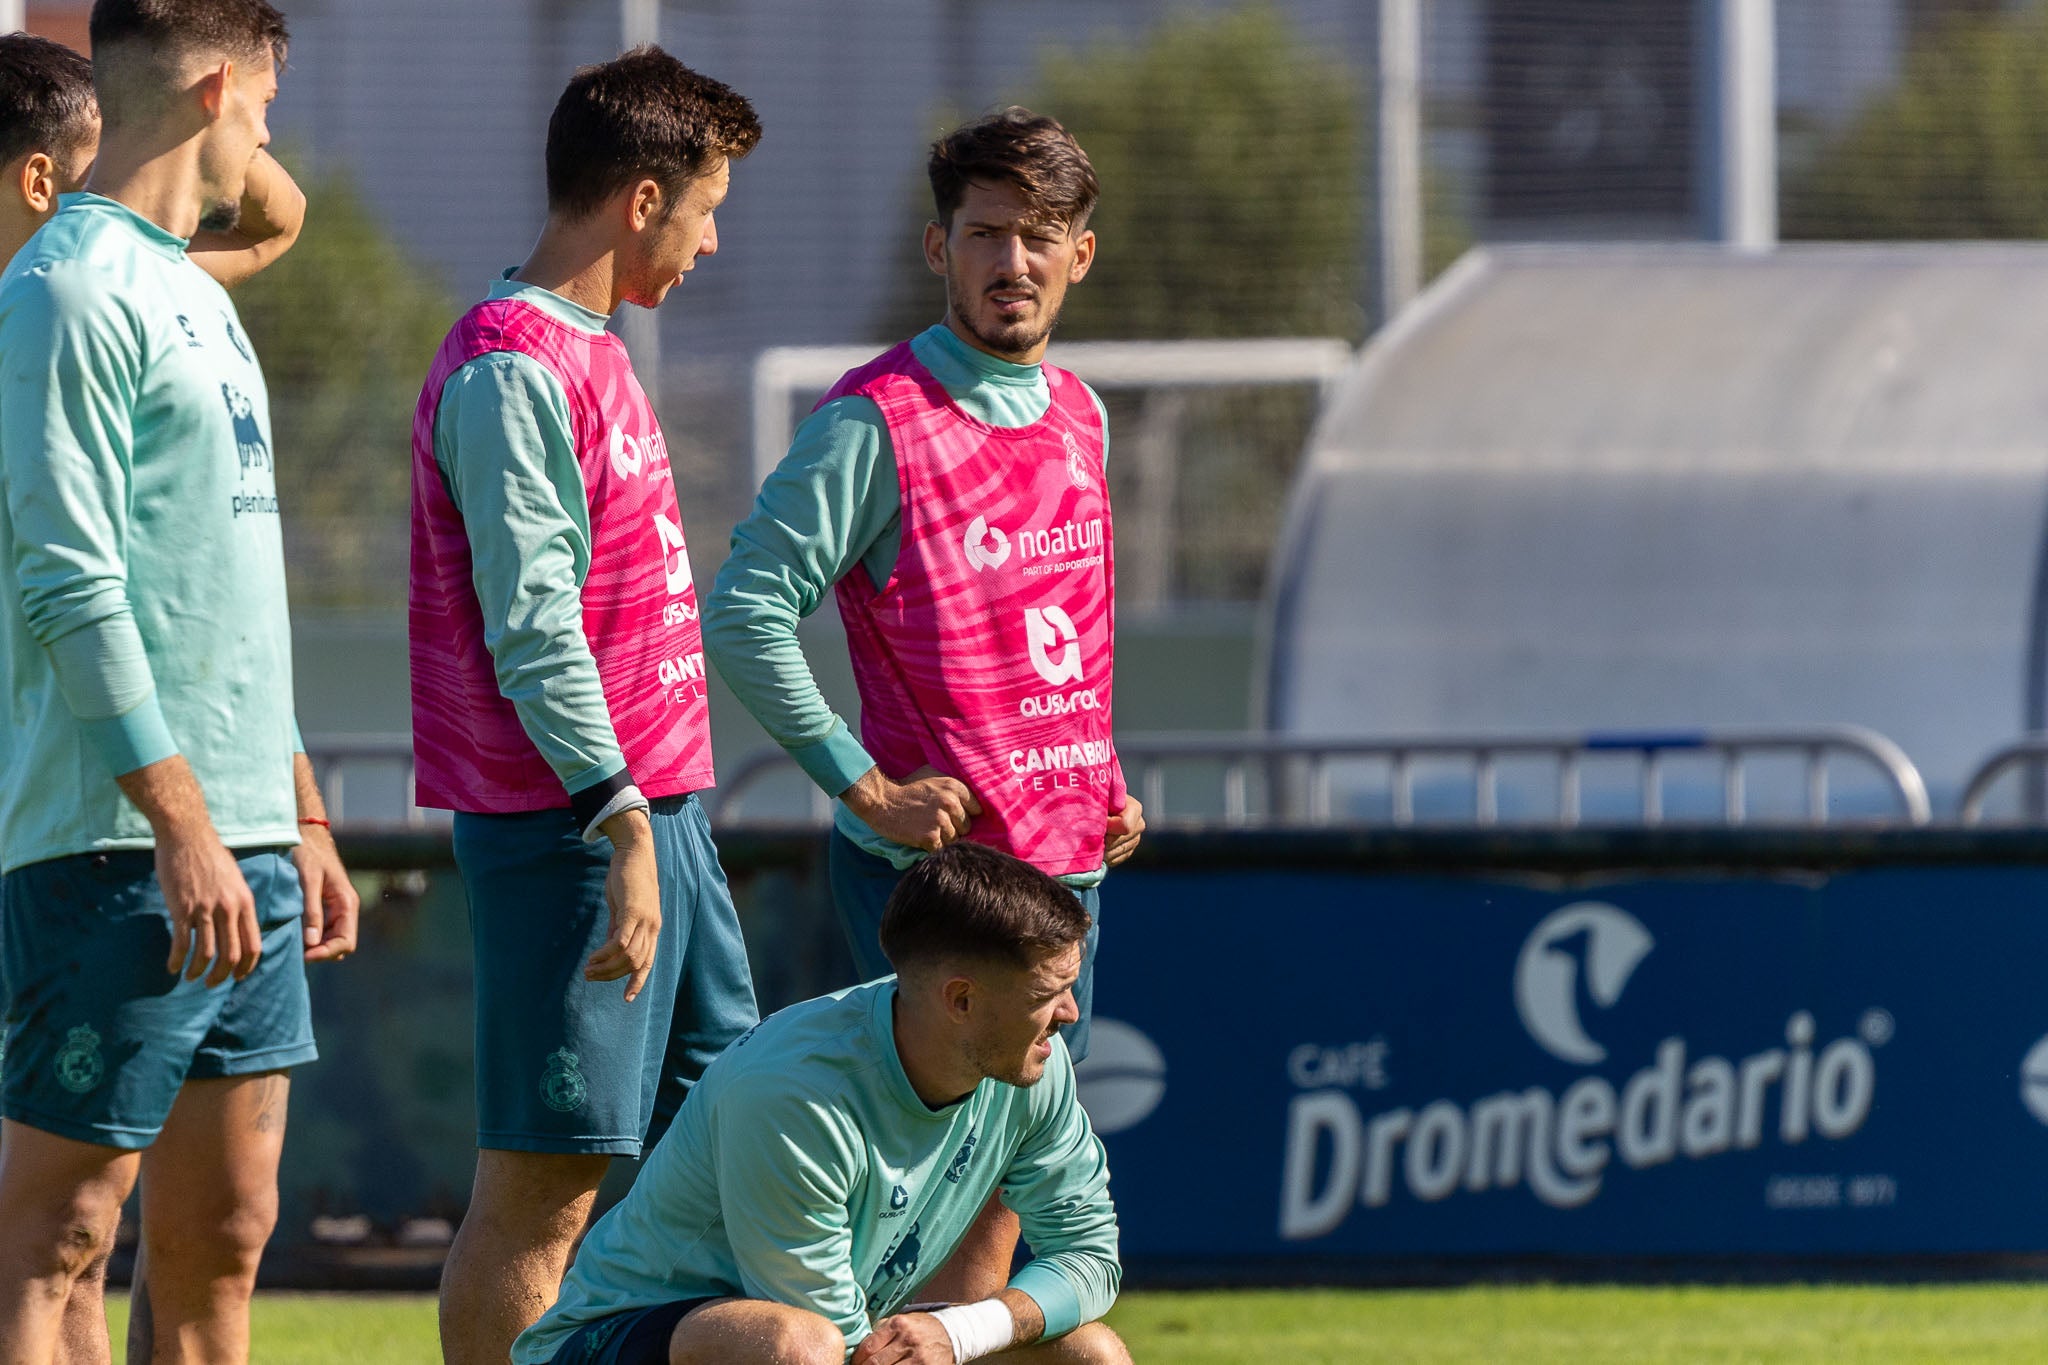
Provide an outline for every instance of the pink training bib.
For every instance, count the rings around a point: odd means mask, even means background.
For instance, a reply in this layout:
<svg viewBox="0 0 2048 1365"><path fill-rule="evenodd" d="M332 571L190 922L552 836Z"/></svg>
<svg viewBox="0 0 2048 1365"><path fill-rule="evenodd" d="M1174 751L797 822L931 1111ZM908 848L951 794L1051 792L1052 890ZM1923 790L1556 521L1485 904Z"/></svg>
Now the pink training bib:
<svg viewBox="0 0 2048 1365"><path fill-rule="evenodd" d="M506 299L481 303L462 318L439 349L416 412L413 435L410 624L414 741L418 805L500 814L566 806L568 795L498 688L473 581L469 536L434 459L434 430L443 386L462 365L487 353L509 351L530 355L559 379L567 393L576 450L589 510L592 557L582 592L582 622L628 771L646 796L654 799L709 787L714 781L699 614L664 437L619 339L570 326L525 301Z"/></svg>
<svg viewBox="0 0 2048 1365"><path fill-rule="evenodd" d="M889 429L901 488L902 545L893 577L878 588L858 569L840 580L837 592L862 705L861 740L884 773L898 781L927 764L968 784L984 807L968 837L1023 858L1052 875L1088 872L1102 866L1107 815L1124 804L1123 780L1112 742L1113 558L1100 414L1082 382L1047 365L1051 405L1039 422L1017 430L989 426L962 412L905 343L842 378L824 401L857 393L877 403Z"/></svg>

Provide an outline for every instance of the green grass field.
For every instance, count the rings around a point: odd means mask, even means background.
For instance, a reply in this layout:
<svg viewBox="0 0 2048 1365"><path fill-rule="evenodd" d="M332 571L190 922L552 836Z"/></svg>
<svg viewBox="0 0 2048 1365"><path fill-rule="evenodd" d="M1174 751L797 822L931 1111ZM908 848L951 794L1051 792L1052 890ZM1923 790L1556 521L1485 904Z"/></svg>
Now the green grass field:
<svg viewBox="0 0 2048 1365"><path fill-rule="evenodd" d="M1649 1365L1659 1362L2048 1362L2048 1284L1953 1287L1613 1288L1519 1287L1424 1291L1304 1291L1129 1294L1110 1317L1143 1365L1355 1365L1359 1362L1420 1362L1430 1365L1506 1362L1531 1365ZM407 1365L437 1361L433 1300L423 1296L273 1295L258 1299L254 1359L262 1365ZM117 1337L125 1322L124 1305L114 1306Z"/></svg>

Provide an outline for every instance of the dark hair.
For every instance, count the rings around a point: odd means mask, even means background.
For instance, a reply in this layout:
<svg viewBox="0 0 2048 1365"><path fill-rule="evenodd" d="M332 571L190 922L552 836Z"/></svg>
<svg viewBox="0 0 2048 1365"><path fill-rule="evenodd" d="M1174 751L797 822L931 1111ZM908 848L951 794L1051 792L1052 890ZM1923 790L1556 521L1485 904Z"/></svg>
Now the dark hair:
<svg viewBox="0 0 2048 1365"><path fill-rule="evenodd" d="M549 210L572 218L588 216L621 190L644 178L656 181L672 204L684 185L720 157L736 159L753 150L762 132L752 104L728 86L695 72L656 45L644 45L604 64L582 68L571 79L550 118L546 150L546 177Z"/></svg>
<svg viewBox="0 0 2048 1365"><path fill-rule="evenodd" d="M178 61L194 53L252 64L265 55L282 69L290 36L284 16L266 0L95 0L89 22L97 91L103 114L110 123L155 112L155 102L169 93Z"/></svg>
<svg viewBox="0 0 2048 1365"><path fill-rule="evenodd" d="M266 53L282 67L290 37L285 17L266 0L95 0L88 25L96 61L110 48L132 43L156 51L218 53L233 60L250 60Z"/></svg>
<svg viewBox="0 0 2048 1365"><path fill-rule="evenodd" d="M1099 198L1099 181L1085 152L1058 120L1013 105L963 125L933 143L927 167L939 221L949 229L971 183L1001 182L1014 186L1040 215L1065 222L1073 231L1084 227Z"/></svg>
<svg viewBox="0 0 2048 1365"><path fill-rule="evenodd" d="M1009 855L975 843L957 842L918 863L903 876L888 900L879 931L881 947L897 971L950 959L993 961L1024 968L1085 939L1091 918L1072 892L1041 871Z"/></svg>
<svg viewBox="0 0 2048 1365"><path fill-rule="evenodd" d="M76 145L98 113L89 60L61 43L23 33L0 36L0 163L8 164L39 151L54 156Z"/></svg>

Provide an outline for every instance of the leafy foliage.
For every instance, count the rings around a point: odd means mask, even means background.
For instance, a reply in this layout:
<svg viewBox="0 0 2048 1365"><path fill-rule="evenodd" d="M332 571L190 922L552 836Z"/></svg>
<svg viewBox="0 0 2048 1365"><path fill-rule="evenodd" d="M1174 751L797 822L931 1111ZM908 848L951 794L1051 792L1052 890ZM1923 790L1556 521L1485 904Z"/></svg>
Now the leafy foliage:
<svg viewBox="0 0 2048 1365"><path fill-rule="evenodd" d="M265 368L269 389L293 599L296 606L389 607L403 600L412 414L432 355L459 309L439 285L405 258L347 182L332 175L300 179L310 204L301 240L275 266L237 289L234 300Z"/></svg>
<svg viewBox="0 0 2048 1365"><path fill-rule="evenodd" d="M1868 239L2027 239L2048 236L2048 25L2048 9L2036 7L2020 13L1956 19L1936 31L1913 53L1901 82L1873 103L1840 135L1822 144L1805 171L1787 178L1784 235L1797 238Z"/></svg>

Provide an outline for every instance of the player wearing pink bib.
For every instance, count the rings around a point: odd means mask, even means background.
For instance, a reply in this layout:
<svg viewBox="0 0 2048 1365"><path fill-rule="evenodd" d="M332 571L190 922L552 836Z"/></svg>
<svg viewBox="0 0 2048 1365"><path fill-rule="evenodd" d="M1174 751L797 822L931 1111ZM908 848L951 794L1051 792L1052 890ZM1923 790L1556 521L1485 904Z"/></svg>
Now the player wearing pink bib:
<svg viewBox="0 0 2048 1365"><path fill-rule="evenodd" d="M473 1194L442 1279L441 1331L447 1361L503 1363L514 1338L550 1304L611 1156L636 1157L665 1127L706 1065L758 1018L744 944L697 792L714 781L697 606L664 434L609 319L623 302L652 308L718 243L712 215L726 194L730 163L756 145L760 126L746 100L650 46L576 74L553 114L547 142L549 218L531 257L458 322L434 359L415 418L410 625L418 801L454 811L454 849L468 897L475 957L478 1162Z"/></svg>
<svg viewBox="0 0 2048 1365"><path fill-rule="evenodd" d="M1056 121L1013 108L967 124L933 145L929 167L938 219L924 229L926 262L948 284L945 320L841 379L806 422L741 527L706 608L706 650L737 696L838 805L830 856L834 901L861 977L888 974L877 940L882 911L902 872L928 853L962 837L1012 853L1064 882L1099 921L1102 876L1132 852L1144 827L1139 803L1128 794L1112 741L1113 541L1104 475L1108 439L1103 407L1082 381L1041 361L1067 288L1086 276L1096 241L1086 226L1099 190L1085 153ZM823 701L794 637L797 620L816 608L829 588L837 596L861 699L859 738ZM1003 1283L1017 1224L995 1203L951 1264L920 1292L924 1298L982 1298ZM1071 1055L1086 1056L1096 935L1091 927L1075 994L1080 1018L1064 1030Z"/></svg>

